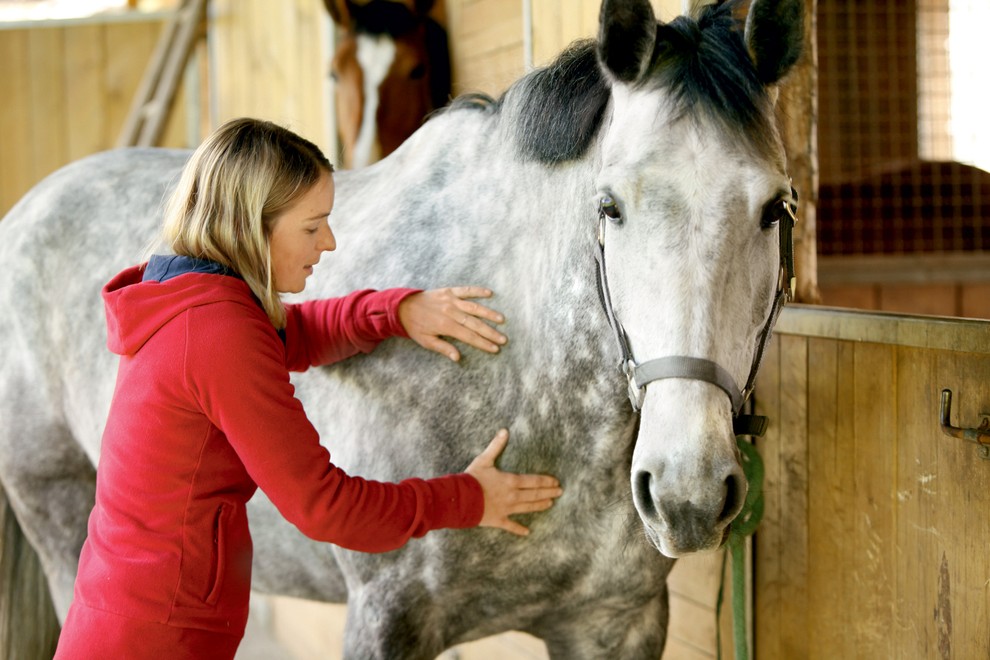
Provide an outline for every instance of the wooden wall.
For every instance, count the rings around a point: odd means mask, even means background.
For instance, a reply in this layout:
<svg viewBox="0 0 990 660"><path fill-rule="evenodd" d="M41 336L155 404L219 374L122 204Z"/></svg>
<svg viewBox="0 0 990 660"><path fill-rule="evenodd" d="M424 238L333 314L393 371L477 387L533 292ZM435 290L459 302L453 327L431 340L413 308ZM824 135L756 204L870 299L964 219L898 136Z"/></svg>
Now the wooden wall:
<svg viewBox="0 0 990 660"><path fill-rule="evenodd" d="M990 254L975 252L890 255L819 256L819 279L824 305L867 310L986 319L990 319Z"/></svg>
<svg viewBox="0 0 990 660"><path fill-rule="evenodd" d="M953 425L975 427L990 410L990 322L901 316L807 307L785 309L757 385L758 412L771 416L770 432L758 444L766 464L766 513L755 539L755 657L770 660L798 658L990 658L990 461L979 458L974 445L942 435L937 422L941 389L953 390Z"/></svg>
<svg viewBox="0 0 990 660"><path fill-rule="evenodd" d="M545 65L574 40L596 36L601 0L515 0L446 0L455 94L478 91L497 96L512 82L526 73L529 67ZM680 14L683 4L682 0L651 0L658 18L668 20ZM523 11L527 8L531 11L528 18Z"/></svg>
<svg viewBox="0 0 990 660"><path fill-rule="evenodd" d="M212 82L212 124L216 126L232 118L250 116L271 120L286 126L311 140L329 154L336 152L331 83L329 79L331 23L322 0L211 0L209 25L210 55Z"/></svg>
<svg viewBox="0 0 990 660"><path fill-rule="evenodd" d="M4 95L0 108L0 218L35 183L59 167L83 156L110 148L114 145L163 24L163 15L134 14L125 19L90 21L41 22L0 26L0 86ZM181 92L175 114L167 126L163 141L166 146L185 145L185 99Z"/></svg>
<svg viewBox="0 0 990 660"><path fill-rule="evenodd" d="M147 13L135 11L86 19L0 25L0 83L5 95L0 111L0 217L33 185L62 165L86 155L113 147L169 12ZM305 135L331 154L336 151L329 76L330 21L321 0L211 0L209 7L209 49L202 44L197 51L200 60L189 68L190 75L180 89L161 146L193 147L211 130L227 119L249 115L276 121ZM198 126L187 125L187 92L194 88L200 91Z"/></svg>

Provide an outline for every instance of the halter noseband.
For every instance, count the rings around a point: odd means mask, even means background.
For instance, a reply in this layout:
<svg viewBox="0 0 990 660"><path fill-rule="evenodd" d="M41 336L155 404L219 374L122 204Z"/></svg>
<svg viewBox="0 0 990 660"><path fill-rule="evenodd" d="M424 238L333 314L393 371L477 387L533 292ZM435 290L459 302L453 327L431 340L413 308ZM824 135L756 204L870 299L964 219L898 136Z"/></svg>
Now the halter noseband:
<svg viewBox="0 0 990 660"><path fill-rule="evenodd" d="M767 419L761 416L740 414L742 407L753 391L757 374L778 316L785 303L794 298L795 274L793 252L793 227L797 220L795 202L781 199L785 211L779 221L779 272L777 289L772 308L762 331L745 388L740 389L729 372L712 360L683 356L667 356L638 364L632 354L626 334L612 306L605 265L605 231L607 215L603 206L599 211L599 223L595 256L598 272L598 291L600 300L621 352L620 366L628 381L628 396L635 412L641 409L647 384L661 379L680 378L705 381L717 386L729 395L733 412L733 430L736 435L763 435L767 425ZM797 192L792 188L792 196L797 199Z"/></svg>

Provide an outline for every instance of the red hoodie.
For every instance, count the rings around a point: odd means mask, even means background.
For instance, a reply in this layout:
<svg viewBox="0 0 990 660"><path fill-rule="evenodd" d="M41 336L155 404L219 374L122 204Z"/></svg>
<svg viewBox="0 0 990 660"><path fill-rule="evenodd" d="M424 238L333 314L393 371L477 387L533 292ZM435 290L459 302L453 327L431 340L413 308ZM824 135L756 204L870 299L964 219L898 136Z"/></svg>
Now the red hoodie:
<svg viewBox="0 0 990 660"><path fill-rule="evenodd" d="M80 561L73 602L56 657L106 657L107 627L135 625L132 635L118 630L121 657L146 657L148 636L180 635L185 628L241 636L247 620L252 550L245 504L259 486L284 516L308 536L358 551L389 551L433 529L477 526L483 513L483 495L477 480L466 474L391 484L351 477L332 464L289 381L289 370L301 370L369 351L389 336L406 336L397 316L398 303L413 290L360 291L343 298L288 305L284 344L244 281L234 276L190 272L161 282L142 280L143 266L119 273L104 289L110 349L121 356L115 391L102 443L94 507ZM203 648L197 657L222 657L219 646L215 653ZM143 623L164 624L150 633ZM173 641L162 638L160 648L168 648ZM142 648L125 648L142 640Z"/></svg>

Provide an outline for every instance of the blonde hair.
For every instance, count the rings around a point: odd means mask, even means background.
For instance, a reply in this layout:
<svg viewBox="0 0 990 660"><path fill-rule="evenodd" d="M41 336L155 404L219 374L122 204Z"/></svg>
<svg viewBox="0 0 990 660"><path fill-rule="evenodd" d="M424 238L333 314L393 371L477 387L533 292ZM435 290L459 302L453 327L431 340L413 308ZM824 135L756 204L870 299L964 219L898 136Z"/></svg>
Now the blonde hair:
<svg viewBox="0 0 990 660"><path fill-rule="evenodd" d="M198 147L185 167L176 189L166 204L161 240L178 255L215 261L233 270L247 283L276 328L285 328L285 309L274 284L270 247L270 239L275 219L314 186L323 174L333 173L333 167L317 146L292 132L271 122L241 117L225 123Z"/></svg>

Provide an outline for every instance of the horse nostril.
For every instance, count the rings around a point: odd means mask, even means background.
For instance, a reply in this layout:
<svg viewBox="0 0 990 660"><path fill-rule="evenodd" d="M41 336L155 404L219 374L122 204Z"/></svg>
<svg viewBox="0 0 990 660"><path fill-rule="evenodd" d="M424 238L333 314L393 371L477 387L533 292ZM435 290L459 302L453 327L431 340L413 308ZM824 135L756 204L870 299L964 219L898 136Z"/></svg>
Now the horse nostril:
<svg viewBox="0 0 990 660"><path fill-rule="evenodd" d="M636 476L634 483L634 498L639 509L641 516L645 518L655 518L657 513L652 492L652 483L653 477L651 473L647 471L641 471Z"/></svg>
<svg viewBox="0 0 990 660"><path fill-rule="evenodd" d="M729 523L736 517L741 509L745 495L746 488L743 478L739 473L734 471L725 479L725 498L722 510L718 519L718 523Z"/></svg>

